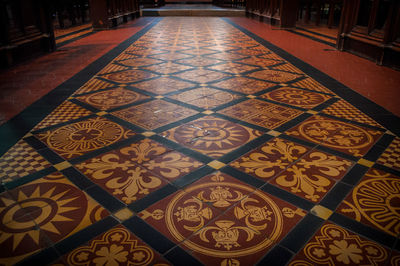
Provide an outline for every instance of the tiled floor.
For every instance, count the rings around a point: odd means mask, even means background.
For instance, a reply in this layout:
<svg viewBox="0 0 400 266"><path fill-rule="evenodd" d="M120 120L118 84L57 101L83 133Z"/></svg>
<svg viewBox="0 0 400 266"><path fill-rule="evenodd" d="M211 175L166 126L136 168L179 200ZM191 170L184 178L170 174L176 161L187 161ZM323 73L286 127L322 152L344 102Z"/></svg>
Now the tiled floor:
<svg viewBox="0 0 400 266"><path fill-rule="evenodd" d="M34 123L22 139L13 138L15 145L0 158L1 199L0 204L0 263L8 265L22 262L28 265L116 265L120 264L159 265L171 264L176 265L343 265L397 265L400 261L400 141L398 128L382 119L372 111L364 113L359 110L362 97L353 92L343 91L343 85L225 18L158 18L41 100L52 105L52 112L30 106L20 123L30 122L29 112L41 113L45 118ZM6 136L7 132L3 127L0 133ZM385 117L397 121L397 116Z"/></svg>

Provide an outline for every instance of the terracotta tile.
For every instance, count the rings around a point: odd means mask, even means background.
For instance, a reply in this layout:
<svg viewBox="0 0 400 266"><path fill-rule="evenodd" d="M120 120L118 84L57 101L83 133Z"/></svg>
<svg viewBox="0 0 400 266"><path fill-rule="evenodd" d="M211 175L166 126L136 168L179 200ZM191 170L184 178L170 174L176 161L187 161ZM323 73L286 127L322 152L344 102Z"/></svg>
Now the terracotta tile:
<svg viewBox="0 0 400 266"><path fill-rule="evenodd" d="M269 141L260 147L250 152L239 158L230 164L233 167L237 168L237 169L253 176L267 180L268 179L275 176L301 157L310 150L309 148L280 138L276 138Z"/></svg>
<svg viewBox="0 0 400 266"><path fill-rule="evenodd" d="M186 59L178 60L177 59L176 63L180 63L190 65L196 67L203 67L211 65L222 62L221 60L211 58L207 58L198 56L196 57Z"/></svg>
<svg viewBox="0 0 400 266"><path fill-rule="evenodd" d="M262 71L257 71L247 75L247 76L264 80L269 81L280 83L283 83L291 81L302 76L295 74L291 74L286 72L270 70L260 70Z"/></svg>
<svg viewBox="0 0 400 266"><path fill-rule="evenodd" d="M283 124L300 115L302 111L297 110L254 99L251 99L226 108L218 112L225 115L250 123L255 124L259 126L268 128L273 129Z"/></svg>
<svg viewBox="0 0 400 266"><path fill-rule="evenodd" d="M377 163L379 163L386 166L400 171L400 138L396 137L389 146L383 153L377 161Z"/></svg>
<svg viewBox="0 0 400 266"><path fill-rule="evenodd" d="M194 84L192 83L187 82L170 78L168 77L162 77L160 78L153 79L146 81L135 83L133 86L143 90L157 94L164 94L180 90L194 86Z"/></svg>
<svg viewBox="0 0 400 266"><path fill-rule="evenodd" d="M339 180L347 173L348 169L352 166L352 162L326 153L314 150L302 158L293 165L289 166L286 170L275 177L270 183L290 192L313 202L319 202L329 191L335 184L335 182Z"/></svg>
<svg viewBox="0 0 400 266"><path fill-rule="evenodd" d="M118 72L104 75L103 78L119 83L130 83L143 80L143 79L147 79L156 77L158 75L152 73L140 70L125 70L127 71Z"/></svg>
<svg viewBox="0 0 400 266"><path fill-rule="evenodd" d="M66 263L61 265L95 264L104 265L120 264L135 265L169 265L169 263L164 259L154 250L124 227L121 224L93 239L87 244L74 249L74 250L63 256Z"/></svg>
<svg viewBox="0 0 400 266"><path fill-rule="evenodd" d="M229 152L234 150L261 135L260 131L255 130L218 118L207 116L166 131L161 135L180 144L208 155L214 158L217 158Z"/></svg>
<svg viewBox="0 0 400 266"><path fill-rule="evenodd" d="M155 59L149 58L133 58L135 59L130 59L119 61L119 64L121 64L125 66L136 67L141 67L156 64L162 63L163 61Z"/></svg>
<svg viewBox="0 0 400 266"><path fill-rule="evenodd" d="M246 94L251 94L256 93L276 85L276 84L266 82L253 79L251 79L244 77L233 77L233 78L225 80L215 83L211 84L214 86L225 89L240 92Z"/></svg>
<svg viewBox="0 0 400 266"><path fill-rule="evenodd" d="M177 74L175 76L189 81L201 83L206 83L210 82L224 78L229 77L230 75L219 72L209 70L201 69L195 69L197 70L192 70Z"/></svg>
<svg viewBox="0 0 400 266"><path fill-rule="evenodd" d="M131 69L128 67L123 66L111 63L108 65L97 74L105 74L117 72Z"/></svg>
<svg viewBox="0 0 400 266"><path fill-rule="evenodd" d="M162 74L166 75L167 74L172 74L177 72L186 71L184 70L194 69L191 67L180 64L176 64L171 62L167 62L169 63L165 63L154 65L143 67L143 69L145 69Z"/></svg>
<svg viewBox="0 0 400 266"><path fill-rule="evenodd" d="M113 116L114 115L123 119L129 122L150 130L175 122L193 115L199 112L161 100L153 100L155 101L148 102L138 105L127 108L119 111L113 112Z"/></svg>
<svg viewBox="0 0 400 266"><path fill-rule="evenodd" d="M229 61L242 59L248 56L246 55L244 55L238 54L234 52L221 52L216 54L205 56L209 58L214 58Z"/></svg>
<svg viewBox="0 0 400 266"><path fill-rule="evenodd" d="M286 134L302 139L323 145L336 150L358 157L365 155L368 151L383 134L383 132L362 127L332 119L316 115L299 124L299 125L287 131Z"/></svg>
<svg viewBox="0 0 400 266"><path fill-rule="evenodd" d="M20 140L0 158L0 180L2 184L9 182L36 172L44 169L51 166L51 164L31 147L28 143L23 140Z"/></svg>
<svg viewBox="0 0 400 266"><path fill-rule="evenodd" d="M336 265L380 265L385 263L389 256L390 251L384 247L374 242L357 235L339 226L329 222L326 222L321 228L299 253L296 255L288 265L295 265L316 264L321 265L325 264Z"/></svg>
<svg viewBox="0 0 400 266"><path fill-rule="evenodd" d="M211 69L229 73L232 74L239 74L257 69L259 68L257 67L247 65L230 62L226 62L228 63L224 63L213 66L210 66L209 69Z"/></svg>
<svg viewBox="0 0 400 266"><path fill-rule="evenodd" d="M257 57L253 57L255 56L248 58L247 58L237 61L238 63L242 63L256 66L261 67L267 67L280 63L280 61L274 60L270 60L264 59Z"/></svg>
<svg viewBox="0 0 400 266"><path fill-rule="evenodd" d="M332 97L326 95L299 89L287 87L283 87L278 89L277 89L267 93L260 96L262 98L269 99L274 101L283 103L307 109L310 109L323 103Z"/></svg>
<svg viewBox="0 0 400 266"><path fill-rule="evenodd" d="M100 110L107 110L121 106L133 103L144 99L148 99L149 97L144 95L127 89L121 88L116 88L114 89L108 90L94 93L83 96L77 97L77 99L94 107Z"/></svg>
<svg viewBox="0 0 400 266"><path fill-rule="evenodd" d="M102 117L97 117L70 124L54 129L49 130L35 135L51 149L66 159L71 159L112 144L124 139L126 139L134 135L134 132L123 127L116 123Z"/></svg>
<svg viewBox="0 0 400 266"><path fill-rule="evenodd" d="M313 90L319 92L331 93L332 95L332 91L331 91L319 83L310 78L306 78L306 79L301 80L291 84L291 86L294 86L304 88L311 90Z"/></svg>
<svg viewBox="0 0 400 266"><path fill-rule="evenodd" d="M357 221L368 225L383 231L396 237L400 232L400 214L397 210L400 203L400 177L377 169L371 168L366 175L362 178L360 182L351 192L348 196L338 208L337 212L353 219Z"/></svg>
<svg viewBox="0 0 400 266"><path fill-rule="evenodd" d="M166 60L170 61L192 57L192 55L188 55L179 53L165 53L167 54L163 54L153 55L152 58Z"/></svg>

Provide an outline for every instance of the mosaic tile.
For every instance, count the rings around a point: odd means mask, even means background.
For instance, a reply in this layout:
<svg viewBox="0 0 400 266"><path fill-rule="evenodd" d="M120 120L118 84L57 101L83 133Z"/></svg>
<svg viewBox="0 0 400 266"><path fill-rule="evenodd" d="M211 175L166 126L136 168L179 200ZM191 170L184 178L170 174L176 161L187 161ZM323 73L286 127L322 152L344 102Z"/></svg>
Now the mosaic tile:
<svg viewBox="0 0 400 266"><path fill-rule="evenodd" d="M184 70L194 69L191 67L180 64L173 63L171 62L167 62L169 63L165 63L154 65L143 67L143 69L145 69L162 74L166 75L167 74L172 74L177 72L186 71Z"/></svg>
<svg viewBox="0 0 400 266"><path fill-rule="evenodd" d="M203 67L215 64L222 62L222 61L217 59L207 58L198 56L196 57L186 59L178 60L177 59L176 63L180 63L190 65L196 67Z"/></svg>
<svg viewBox="0 0 400 266"><path fill-rule="evenodd" d="M0 182L5 183L28 175L44 169L51 166L51 164L39 154L27 143L23 140L20 140L0 158Z"/></svg>
<svg viewBox="0 0 400 266"><path fill-rule="evenodd" d="M148 102L115 112L112 114L129 122L142 127L150 130L175 122L193 115L197 113L196 111L171 103L161 100L152 100L154 101Z"/></svg>
<svg viewBox="0 0 400 266"><path fill-rule="evenodd" d="M260 69L257 67L255 67L247 65L230 62L226 62L228 63L224 63L213 66L207 67L210 69L216 70L229 73L232 74L239 74L257 69Z"/></svg>
<svg viewBox="0 0 400 266"><path fill-rule="evenodd" d="M382 126L380 125L375 121L371 118L366 115L350 104L343 100L340 100L335 103L331 105L323 110L323 113L342 118L362 123L373 126L381 127L382 129Z"/></svg>
<svg viewBox="0 0 400 266"><path fill-rule="evenodd" d="M120 225L109 230L90 241L85 245L77 248L65 255L63 257L66 263L60 262L55 265L137 265L169 265L169 263L164 259L154 250L124 227Z"/></svg>
<svg viewBox="0 0 400 266"><path fill-rule="evenodd" d="M235 94L230 93L206 87L201 87L203 88L194 89L170 96L168 97L202 108L207 109L211 109L218 106L229 102L236 99L240 98L240 96Z"/></svg>
<svg viewBox="0 0 400 266"><path fill-rule="evenodd" d="M233 77L233 78L225 80L215 83L212 84L213 86L229 90L231 90L239 92L246 94L253 94L271 87L277 85L275 84L266 82L253 79L251 79L244 77Z"/></svg>
<svg viewBox="0 0 400 266"><path fill-rule="evenodd" d="M152 58L165 60L170 61L172 61L182 59L189 58L193 56L191 55L184 54L178 53L167 53L165 54L153 55Z"/></svg>
<svg viewBox="0 0 400 266"><path fill-rule="evenodd" d="M383 153L377 161L377 163L381 164L386 166L400 171L400 138L396 137L395 138L389 146Z"/></svg>
<svg viewBox="0 0 400 266"><path fill-rule="evenodd" d="M291 84L291 86L297 86L295 87L305 88L311 90L315 90L313 91L328 93L333 94L332 91L331 91L319 83L314 80L310 78L306 78L304 79Z"/></svg>
<svg viewBox="0 0 400 266"><path fill-rule="evenodd" d="M170 196L167 201L155 204L140 214L143 219L161 232L174 242L182 242L181 247L188 250L202 262L207 265L218 265L230 261L247 265L254 264L271 246L279 241L302 217L305 213L291 205L268 195L240 182L235 182L233 178L223 174L215 173L201 182L196 182L185 189ZM215 211L215 207L228 211L223 215Z"/></svg>
<svg viewBox="0 0 400 266"><path fill-rule="evenodd" d="M362 127L332 119L316 115L299 124L299 125L287 131L286 134L302 139L323 145L336 150L358 157L365 155L368 151L383 134L381 131L374 130Z"/></svg>
<svg viewBox="0 0 400 266"><path fill-rule="evenodd" d="M255 99L250 99L240 103L233 106L228 107L218 112L220 113L252 124L255 124L262 127L273 129L287 122L301 114L302 112L297 110L269 103Z"/></svg>
<svg viewBox="0 0 400 266"><path fill-rule="evenodd" d="M283 172L274 178L270 183L290 192L313 202L319 202L335 184L335 182L341 179L346 174L348 169L352 166L352 162L333 155L314 150L290 166Z"/></svg>
<svg viewBox="0 0 400 266"><path fill-rule="evenodd" d="M112 144L124 139L126 139L134 135L134 132L125 128L118 124L102 117L97 117L66 125L58 128L49 130L45 132L36 134L37 137L51 149L66 159L71 159Z"/></svg>
<svg viewBox="0 0 400 266"><path fill-rule="evenodd" d="M197 70L192 70L177 74L175 76L189 81L201 83L206 83L218 80L224 78L229 77L230 75L219 72L202 69L195 69Z"/></svg>
<svg viewBox="0 0 400 266"><path fill-rule="evenodd" d="M92 114L92 112L77 105L69 101L65 101L60 105L38 124L35 126L33 130L37 130L43 128L44 128L55 125L61 123L66 122L84 117Z"/></svg>
<svg viewBox="0 0 400 266"><path fill-rule="evenodd" d="M126 89L120 87L113 89L104 91L96 92L95 93L77 97L77 99L96 108L100 110L107 110L121 106L133 103L141 100L148 99L149 97L139 93Z"/></svg>
<svg viewBox="0 0 400 266"><path fill-rule="evenodd" d="M232 52L220 52L220 53L209 55L205 57L212 58L214 58L228 61L237 60L243 59L243 58L247 57L247 55L243 55Z"/></svg>
<svg viewBox="0 0 400 266"><path fill-rule="evenodd" d="M131 83L137 81L142 81L143 79L147 79L152 78L158 76L152 73L140 70L128 70L126 71L114 73L103 75L102 77L118 83Z"/></svg>
<svg viewBox="0 0 400 266"><path fill-rule="evenodd" d="M348 196L338 208L337 212L353 219L357 221L374 227L396 237L400 234L400 214L398 210L400 202L400 177L383 171L371 168L351 192Z"/></svg>
<svg viewBox="0 0 400 266"><path fill-rule="evenodd" d="M150 80L137 83L136 83L132 86L134 86L142 90L157 94L164 94L188 88L194 86L194 84L189 82L182 81L167 77L160 77L162 78L158 78Z"/></svg>
<svg viewBox="0 0 400 266"><path fill-rule="evenodd" d="M235 62L242 63L252 65L260 67L267 67L280 63L279 61L273 60L264 59L256 57L249 57L251 58L246 58Z"/></svg>
<svg viewBox="0 0 400 266"><path fill-rule="evenodd" d="M298 254L294 258L288 265L292 266L297 265L384 265L389 256L390 251L378 244L353 233L337 225L327 222L321 228Z"/></svg>
<svg viewBox="0 0 400 266"><path fill-rule="evenodd" d="M136 58L132 59L129 59L121 61L119 61L119 64L132 67L141 67L156 64L162 63L163 61L155 59L149 58Z"/></svg>
<svg viewBox="0 0 400 266"><path fill-rule="evenodd" d="M115 197L127 204L129 204L142 198L167 184L166 180L172 181L194 170L202 165L201 163L175 151L171 151L165 147L149 139L145 139L137 143L103 154L79 164L76 166L80 171Z"/></svg>
<svg viewBox="0 0 400 266"><path fill-rule="evenodd" d="M326 95L308 91L287 87L283 87L278 89L277 89L262 95L259 97L263 98L295 106L300 107L307 109L310 109L319 105L330 99L331 97Z"/></svg>
<svg viewBox="0 0 400 266"><path fill-rule="evenodd" d="M291 81L299 77L300 77L300 75L287 73L287 72L278 71L270 70L260 70L262 71L257 71L247 75L249 77L251 77L264 80L269 81L280 83L283 83Z"/></svg>
<svg viewBox="0 0 400 266"><path fill-rule="evenodd" d="M55 173L14 189L7 194L0 194L0 213L1 221L4 221L4 217L9 217L10 221L5 224L0 222L0 263L9 265L15 263L49 245L47 238L54 243L58 242L107 216L109 213L99 205L84 192L75 186L60 173ZM22 217L21 213L26 213Z"/></svg>
<svg viewBox="0 0 400 266"><path fill-rule="evenodd" d="M94 79L89 80L86 84L79 88L74 94L74 95L79 94L88 93L86 92L91 92L108 88L115 86L114 84L110 83L98 79L92 78Z"/></svg>
<svg viewBox="0 0 400 266"><path fill-rule="evenodd" d="M275 176L301 157L310 150L309 148L280 138L276 138L269 141L260 147L250 152L239 158L230 164L233 167L241 171L256 177L266 180Z"/></svg>
<svg viewBox="0 0 400 266"><path fill-rule="evenodd" d="M262 134L260 131L254 130L247 127L236 124L226 120L209 116L201 118L169 130L162 133L163 136L180 144L215 158L219 157L236 149L254 139Z"/></svg>

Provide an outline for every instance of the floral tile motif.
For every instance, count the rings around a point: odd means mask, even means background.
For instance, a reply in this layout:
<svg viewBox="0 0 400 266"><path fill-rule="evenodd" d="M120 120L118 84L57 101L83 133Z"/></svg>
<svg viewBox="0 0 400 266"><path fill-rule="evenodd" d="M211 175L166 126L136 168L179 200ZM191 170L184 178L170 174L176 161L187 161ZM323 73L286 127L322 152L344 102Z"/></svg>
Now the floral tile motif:
<svg viewBox="0 0 400 266"><path fill-rule="evenodd" d="M44 128L55 125L61 123L66 122L84 117L89 115L93 113L92 112L77 105L69 101L65 101L60 105L38 124L35 126L34 130L38 130L39 129Z"/></svg>
<svg viewBox="0 0 400 266"><path fill-rule="evenodd" d="M297 86L295 87L305 88L311 90L315 90L313 91L328 93L332 94L332 91L331 91L319 83L314 80L310 78L306 78L291 84L291 86Z"/></svg>
<svg viewBox="0 0 400 266"><path fill-rule="evenodd" d="M387 173L383 171L371 168L349 195L338 208L337 212L352 218L357 221L371 226L383 231L396 237L400 234L400 214L398 210L400 202L400 177Z"/></svg>
<svg viewBox="0 0 400 266"><path fill-rule="evenodd" d="M353 164L349 161L333 155L318 151L312 151L293 165L288 167L285 171L281 173L272 180L271 183L282 188L283 189L313 202L319 202L331 188L335 185L335 181L341 179L352 165Z"/></svg>
<svg viewBox="0 0 400 266"><path fill-rule="evenodd" d="M301 252L299 252L289 264L290 266L305 265L384 265L389 256L390 251L389 250L374 242L368 240L332 223L326 222L321 228L306 245Z"/></svg>
<svg viewBox="0 0 400 266"><path fill-rule="evenodd" d="M162 77L160 78L153 79L146 81L135 83L133 86L142 90L157 94L164 94L179 90L185 89L194 86L194 84L189 82L182 81L167 77Z"/></svg>
<svg viewBox="0 0 400 266"><path fill-rule="evenodd" d="M0 158L0 182L4 184L5 183L28 175L44 169L51 166L51 164L31 147L30 145L23 140L20 140Z"/></svg>
<svg viewBox="0 0 400 266"><path fill-rule="evenodd" d="M242 63L256 66L265 68L280 63L280 61L273 60L269 60L256 57L249 57L251 58L247 58L237 61L238 63Z"/></svg>
<svg viewBox="0 0 400 266"><path fill-rule="evenodd" d="M112 114L129 122L142 127L150 130L175 122L193 115L197 113L196 111L171 103L161 100L152 100L154 101L148 102L115 112Z"/></svg>
<svg viewBox="0 0 400 266"><path fill-rule="evenodd" d="M206 83L210 82L224 78L229 77L230 75L219 72L203 69L198 69L194 70L186 71L185 72L177 74L174 76L190 81L200 83Z"/></svg>
<svg viewBox="0 0 400 266"><path fill-rule="evenodd" d="M301 75L288 73L286 72L270 70L261 70L247 75L247 76L259 79L280 83L285 83L293 80L299 77L301 77Z"/></svg>
<svg viewBox="0 0 400 266"><path fill-rule="evenodd" d="M166 75L167 74L171 74L182 71L192 69L194 68L180 64L172 63L173 62L168 62L166 63L165 63L143 67L145 69L162 74Z"/></svg>
<svg viewBox="0 0 400 266"><path fill-rule="evenodd" d="M287 131L286 134L290 135L316 143L320 143L320 144L339 151L358 157L365 155L368 151L383 134L383 132L362 127L332 119L316 115L308 119L297 126Z"/></svg>
<svg viewBox="0 0 400 266"><path fill-rule="evenodd" d="M224 174L216 173L200 181L196 182L185 189L170 196L167 201L155 204L139 214L144 220L163 233L171 240L178 243L183 241L181 245L184 249L190 250L201 262L207 265L217 265L232 262L248 265L253 264L257 261L295 225L305 214L305 212L283 201L270 196L248 185L238 182ZM215 211L216 207L227 212L221 215L221 211Z"/></svg>
<svg viewBox="0 0 400 266"><path fill-rule="evenodd" d="M383 153L377 161L377 163L381 164L386 166L397 170L400 171L400 139L399 137L395 137L391 144L389 146Z"/></svg>
<svg viewBox="0 0 400 266"><path fill-rule="evenodd" d="M37 137L51 149L66 159L71 159L112 144L124 139L126 139L134 135L134 132L125 128L118 124L102 117L96 117L66 125L58 128L49 130L45 132L36 134Z"/></svg>
<svg viewBox="0 0 400 266"><path fill-rule="evenodd" d="M218 158L238 148L259 136L263 133L259 131L222 119L209 116L207 116L179 126L162 133L163 136L182 145L208 155L214 158Z"/></svg>
<svg viewBox="0 0 400 266"><path fill-rule="evenodd" d="M382 126L375 121L373 119L366 115L350 104L343 100L340 100L328 107L323 110L323 113L342 118L362 123L373 126L381 127L382 129Z"/></svg>
<svg viewBox="0 0 400 266"><path fill-rule="evenodd" d="M221 60L203 57L198 56L196 57L186 59L178 60L177 59L176 63L180 63L197 67L203 67L215 64L222 62Z"/></svg>
<svg viewBox="0 0 400 266"><path fill-rule="evenodd" d="M94 78L92 78L84 85L75 92L74 95L79 94L81 94L91 92L108 88L115 86L114 84L110 83Z"/></svg>
<svg viewBox="0 0 400 266"><path fill-rule="evenodd" d="M146 71L138 70L125 70L127 71L113 73L102 76L104 78L115 82L122 83L130 83L138 81L142 81L144 79L148 79L158 76L156 75Z"/></svg>
<svg viewBox="0 0 400 266"><path fill-rule="evenodd" d="M54 243L58 242L107 216L108 212L99 205L84 192L70 182L61 173L55 173L14 189L7 194L0 194L0 215L1 219L0 228L0 264L13 264L49 245L47 238Z"/></svg>
<svg viewBox="0 0 400 266"><path fill-rule="evenodd" d="M77 99L94 107L100 110L107 110L139 101L144 99L148 99L149 97L130 90L119 87L114 89L98 92L78 97Z"/></svg>
<svg viewBox="0 0 400 266"><path fill-rule="evenodd" d="M178 152L172 151L152 140L146 139L139 142L117 150L103 154L79 164L75 166L94 182L98 184L115 197L127 204L129 204L145 196L167 184L166 180L171 181L176 179L193 171L203 164L186 156Z"/></svg>
<svg viewBox="0 0 400 266"><path fill-rule="evenodd" d="M162 63L163 61L151 58L136 58L132 59L129 59L121 61L119 61L119 65L120 64L131 67L141 67L156 64Z"/></svg>
<svg viewBox="0 0 400 266"><path fill-rule="evenodd" d="M95 238L85 245L77 248L65 255L64 258L66 264L62 263L56 265L141 265L169 265L169 263L150 247L121 225L118 225Z"/></svg>
<svg viewBox="0 0 400 266"><path fill-rule="evenodd" d="M239 74L257 69L260 69L257 67L247 65L230 62L226 62L228 63L224 63L216 65L207 68L220 71L225 72L232 74Z"/></svg>
<svg viewBox="0 0 400 266"><path fill-rule="evenodd" d="M229 90L231 90L239 92L246 94L253 94L258 92L269 88L276 85L276 84L266 82L253 79L251 79L244 77L233 77L233 78L225 80L215 83L212 84L213 86Z"/></svg>
<svg viewBox="0 0 400 266"><path fill-rule="evenodd" d="M207 109L211 109L218 106L229 102L236 99L240 98L241 96L227 92L214 89L206 87L202 87L197 89L187 91L177 94L168 97L202 108Z"/></svg>
<svg viewBox="0 0 400 266"><path fill-rule="evenodd" d="M330 99L331 97L326 95L308 91L294 88L286 87L281 88L277 89L262 95L259 97L263 98L295 106L300 107L307 109L310 109L319 105Z"/></svg>
<svg viewBox="0 0 400 266"><path fill-rule="evenodd" d="M301 157L310 150L309 148L280 138L276 138L269 141L260 147L250 152L239 158L230 164L233 167L241 171L256 177L266 180L275 176Z"/></svg>
<svg viewBox="0 0 400 266"><path fill-rule="evenodd" d="M259 100L255 99L251 99L226 108L218 112L220 113L252 124L267 128L273 129L289 121L304 112L287 107L277 105Z"/></svg>

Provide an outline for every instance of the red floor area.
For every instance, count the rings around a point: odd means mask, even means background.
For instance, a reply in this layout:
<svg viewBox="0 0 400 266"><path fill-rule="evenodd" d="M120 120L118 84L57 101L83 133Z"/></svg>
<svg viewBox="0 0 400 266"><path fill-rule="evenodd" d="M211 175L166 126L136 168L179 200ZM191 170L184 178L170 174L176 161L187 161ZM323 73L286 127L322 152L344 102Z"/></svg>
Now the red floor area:
<svg viewBox="0 0 400 266"><path fill-rule="evenodd" d="M270 42L332 77L393 113L400 117L400 103L399 99L400 95L400 72L386 67L378 66L373 62L346 52L334 51L324 51L324 49L332 49L332 47L283 30L276 30L277 28L258 21L245 18L232 18L232 21L249 30L266 40Z"/></svg>
<svg viewBox="0 0 400 266"><path fill-rule="evenodd" d="M76 74L88 65L137 32L153 20L152 18L140 18L126 24L116 30L102 31L76 41L64 46L53 53L48 54L18 65L0 73L0 124L8 120L23 110L28 106L59 85Z"/></svg>

